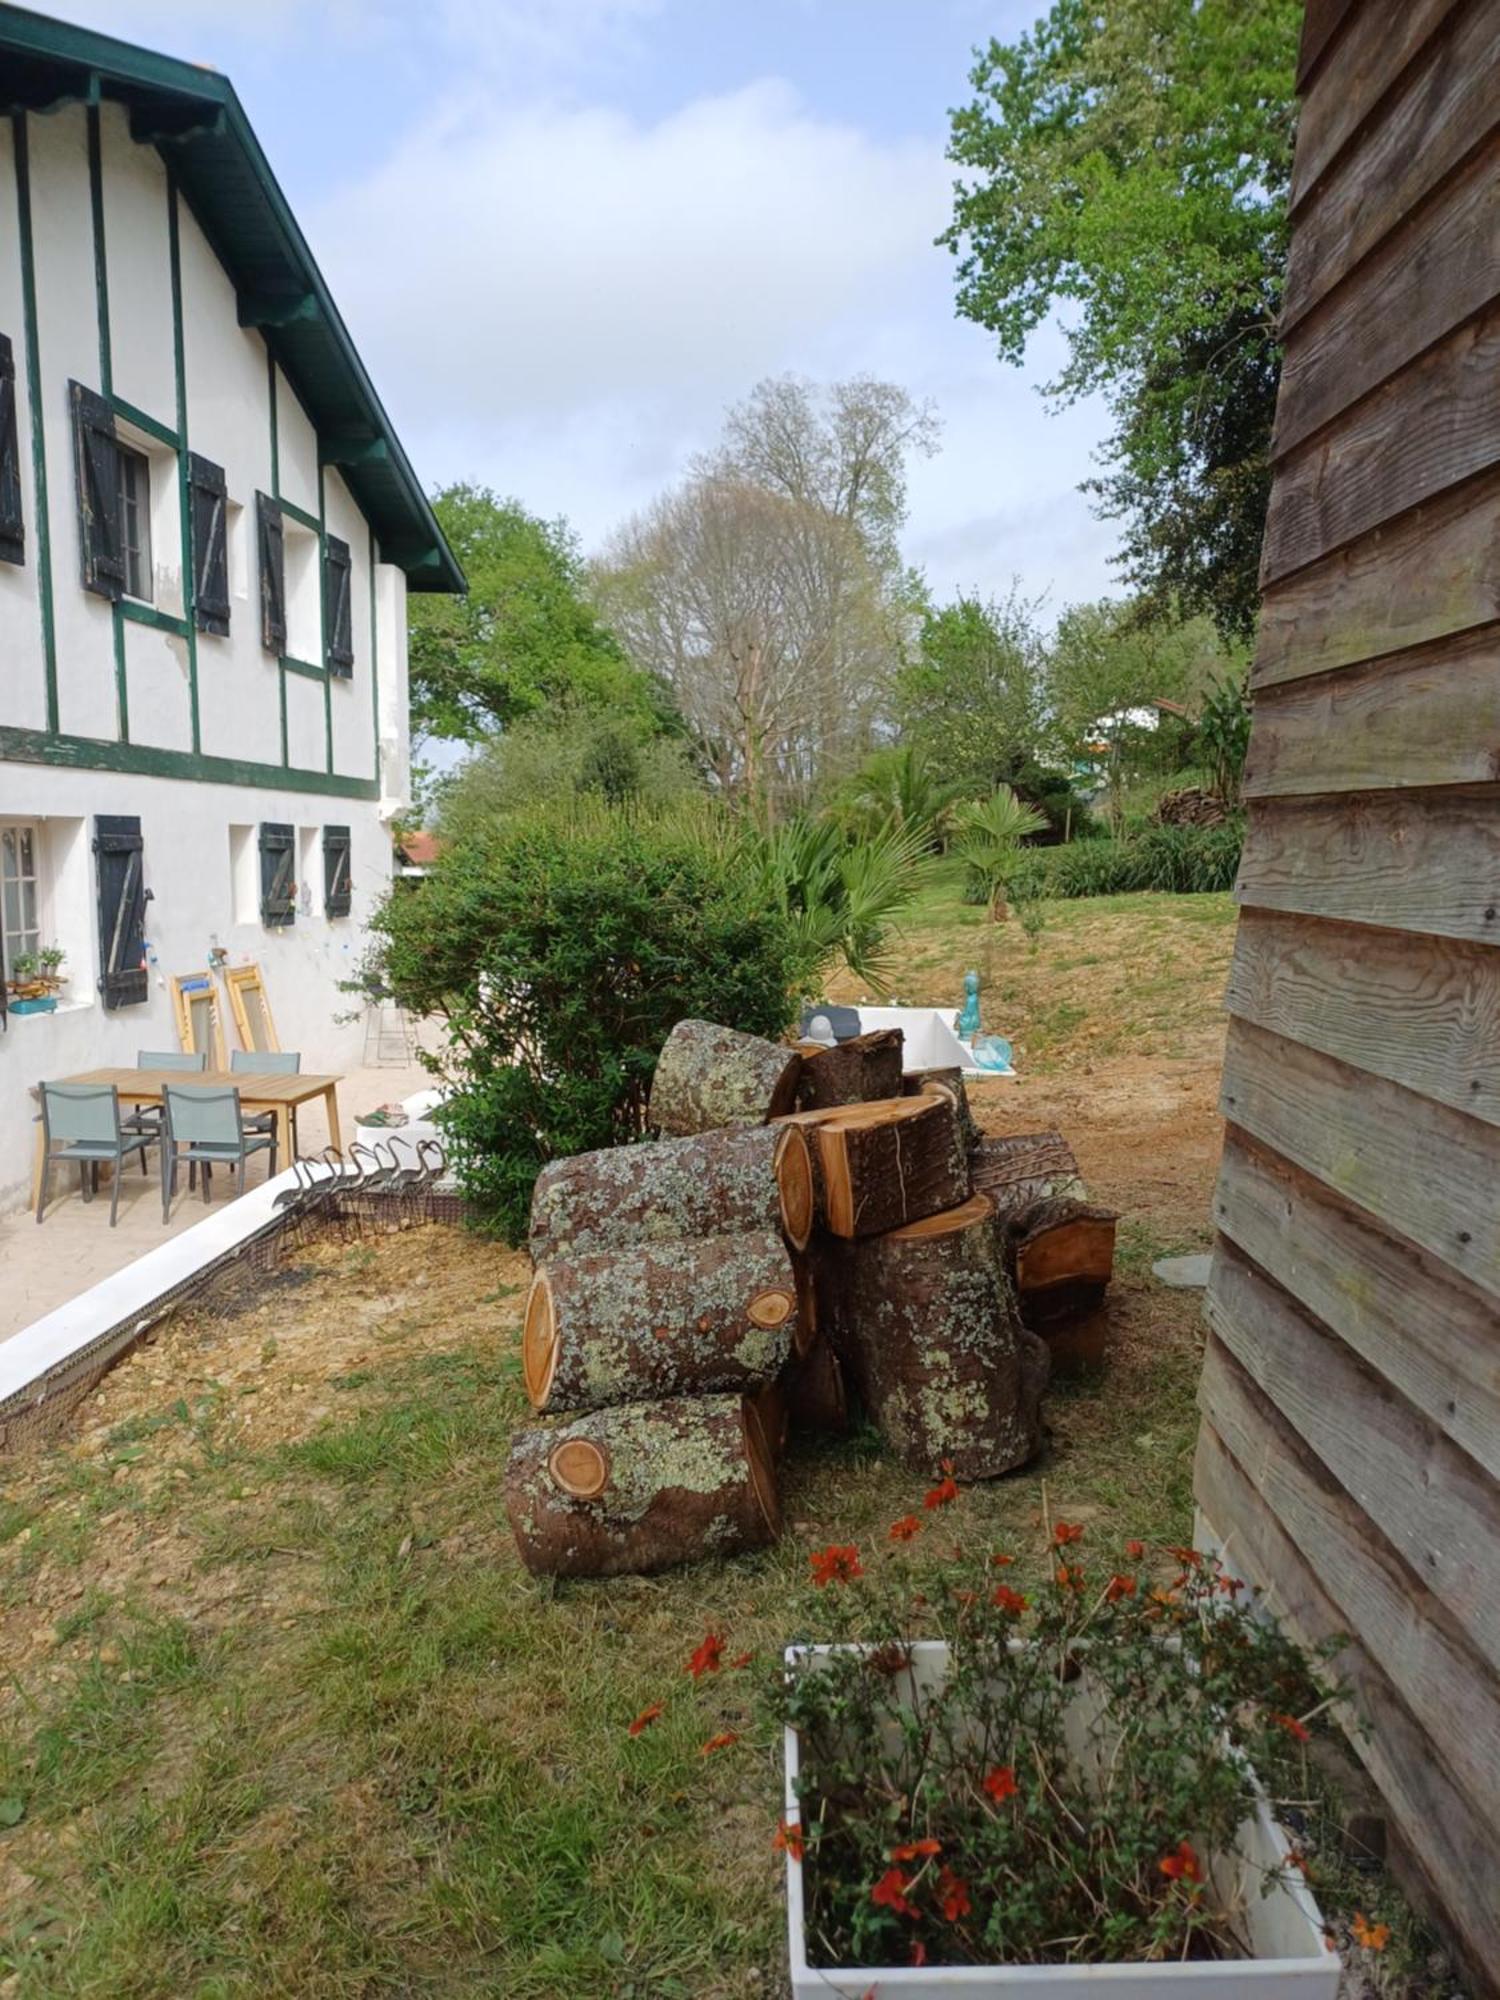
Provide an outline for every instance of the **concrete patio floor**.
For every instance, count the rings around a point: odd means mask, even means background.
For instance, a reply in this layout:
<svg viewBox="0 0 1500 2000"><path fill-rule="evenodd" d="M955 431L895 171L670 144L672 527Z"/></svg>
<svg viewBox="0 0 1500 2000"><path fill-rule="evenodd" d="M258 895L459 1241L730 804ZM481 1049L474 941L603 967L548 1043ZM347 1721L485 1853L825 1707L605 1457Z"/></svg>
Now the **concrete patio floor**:
<svg viewBox="0 0 1500 2000"><path fill-rule="evenodd" d="M0 1217L0 1343L172 1236L201 1221L206 1212L199 1192L188 1194L185 1173L180 1174L170 1220L163 1224L156 1154L152 1154L147 1178L134 1163L122 1179L117 1227L110 1229L108 1185L90 1204L81 1199L76 1171L53 1169L53 1194L40 1227L29 1209ZM338 1102L345 1146L352 1137L355 1117L431 1086L432 1078L420 1068L383 1066L350 1070L338 1087ZM298 1146L302 1155L317 1155L329 1141L322 1101L314 1101L298 1110ZM211 1200L216 1208L232 1198L233 1176L215 1175ZM257 1186L266 1178L267 1154L255 1156L247 1169L247 1186Z"/></svg>

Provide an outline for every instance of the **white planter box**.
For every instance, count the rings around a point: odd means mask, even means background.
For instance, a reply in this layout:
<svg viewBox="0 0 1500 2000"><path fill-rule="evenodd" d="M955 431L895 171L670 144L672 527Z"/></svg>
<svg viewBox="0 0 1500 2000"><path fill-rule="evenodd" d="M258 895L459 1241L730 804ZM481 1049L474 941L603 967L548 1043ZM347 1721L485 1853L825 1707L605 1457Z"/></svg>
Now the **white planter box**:
<svg viewBox="0 0 1500 2000"><path fill-rule="evenodd" d="M1237 1962L1136 1964L843 1968L809 1963L806 1947L802 1865L787 1857L787 1897L792 2000L943 2000L961 1994L968 2000L1036 1995L1048 2000L1157 2000L1164 1995L1180 1995L1182 2000L1337 2000L1341 1960L1324 1942L1324 1924L1312 1895L1296 1871L1283 1876L1267 1895L1261 1892L1267 1870L1285 1865L1289 1844L1262 1797L1239 1837L1240 1855L1206 1863L1211 1885L1227 1906L1242 1905L1247 1957ZM944 1642L918 1642L911 1647L913 1678L919 1688L939 1685L946 1672L948 1649ZM785 1733L786 1815L789 1824L798 1823L799 1738L790 1727ZM789 1666L831 1648L787 1649Z"/></svg>

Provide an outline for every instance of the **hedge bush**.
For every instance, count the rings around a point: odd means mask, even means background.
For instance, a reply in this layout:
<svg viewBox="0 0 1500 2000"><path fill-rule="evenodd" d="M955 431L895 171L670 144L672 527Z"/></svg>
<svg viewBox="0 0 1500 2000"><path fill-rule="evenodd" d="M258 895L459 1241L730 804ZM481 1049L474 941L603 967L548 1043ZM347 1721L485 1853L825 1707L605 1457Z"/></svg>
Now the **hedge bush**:
<svg viewBox="0 0 1500 2000"><path fill-rule="evenodd" d="M1217 827L1155 826L1126 839L1088 839L1053 848L1026 848L1006 882L1009 898L1016 903L1151 891L1194 893L1231 889L1237 875L1244 830L1238 818ZM966 891L968 901L984 901L983 887L972 882Z"/></svg>
<svg viewBox="0 0 1500 2000"><path fill-rule="evenodd" d="M524 1235L533 1180L549 1158L642 1137L650 1080L660 1048L678 1018L700 1015L773 1037L782 1033L811 974L807 947L787 919L767 903L741 839L698 822L583 806L571 811L511 816L452 844L418 888L398 887L375 917L385 977L403 1006L446 1019L449 1045L440 1070L453 1091L442 1118L459 1179L482 1224L516 1242Z"/></svg>

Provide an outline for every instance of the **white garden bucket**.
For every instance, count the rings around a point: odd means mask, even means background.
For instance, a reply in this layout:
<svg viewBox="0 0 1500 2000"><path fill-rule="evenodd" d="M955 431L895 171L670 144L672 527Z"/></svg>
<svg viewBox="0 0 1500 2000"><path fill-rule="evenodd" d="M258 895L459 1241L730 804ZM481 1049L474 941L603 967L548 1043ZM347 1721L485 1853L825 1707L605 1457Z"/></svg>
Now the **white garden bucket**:
<svg viewBox="0 0 1500 2000"><path fill-rule="evenodd" d="M957 1994L968 2000L1013 2000L1032 1994L1047 2000L1234 2000L1337 2000L1341 1961L1325 1942L1323 1920L1301 1873L1288 1866L1289 1843L1257 1787L1258 1804L1241 1829L1233 1857L1207 1857L1208 1882L1224 1908L1237 1909L1246 1956L1237 1961L1061 1965L845 1968L808 1962L801 1863L787 1855L787 1894L792 2000L945 2000ZM931 1640L910 1645L912 1679L918 1690L940 1685L947 1671L948 1644ZM800 1745L795 1730L785 1731L786 1816L789 1826L799 1823L798 1785ZM788 1665L798 1668L831 1648L788 1648ZM1272 1869L1284 1871L1266 1894L1262 1887Z"/></svg>

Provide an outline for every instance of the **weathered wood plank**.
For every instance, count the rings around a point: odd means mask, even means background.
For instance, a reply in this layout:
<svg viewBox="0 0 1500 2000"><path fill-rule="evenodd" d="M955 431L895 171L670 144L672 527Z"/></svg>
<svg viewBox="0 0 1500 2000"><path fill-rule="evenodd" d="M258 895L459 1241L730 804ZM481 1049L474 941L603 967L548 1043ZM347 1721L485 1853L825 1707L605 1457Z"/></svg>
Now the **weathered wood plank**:
<svg viewBox="0 0 1500 2000"><path fill-rule="evenodd" d="M1383 1673L1424 1724L1454 1777L1480 1811L1496 1804L1496 1773L1500 1771L1500 1684L1447 1610L1298 1435L1229 1350L1216 1338L1208 1344L1200 1393L1201 1408L1218 1439L1243 1468L1254 1475L1260 1497L1293 1539L1343 1617L1345 1632L1379 1659Z"/></svg>
<svg viewBox="0 0 1500 2000"><path fill-rule="evenodd" d="M1469 317L1489 306L1500 289L1500 149L1493 136L1434 197L1432 202L1383 241L1289 336L1278 392L1273 453L1279 459Z"/></svg>
<svg viewBox="0 0 1500 2000"><path fill-rule="evenodd" d="M1492 1673L1500 1659L1500 1486L1433 1426L1402 1395L1243 1258L1227 1239L1219 1238L1205 1307L1212 1330L1327 1471L1448 1612ZM1305 1551L1308 1542L1297 1520L1282 1518Z"/></svg>
<svg viewBox="0 0 1500 2000"><path fill-rule="evenodd" d="M1490 1475L1500 1480L1500 1332L1493 1303L1418 1249L1386 1231L1303 1173L1232 1127L1228 1131L1214 1199L1214 1219L1220 1231L1354 1349Z"/></svg>
<svg viewBox="0 0 1500 2000"><path fill-rule="evenodd" d="M1500 791L1470 787L1445 792L1356 794L1333 800L1294 799L1252 802L1236 891L1241 903L1500 945Z"/></svg>
<svg viewBox="0 0 1500 2000"><path fill-rule="evenodd" d="M1432 38L1407 69L1381 111L1323 180L1316 200L1304 205L1290 244L1282 323L1288 331L1478 145L1500 120L1500 11L1488 5L1471 5L1455 12L1447 32Z"/></svg>
<svg viewBox="0 0 1500 2000"><path fill-rule="evenodd" d="M1241 920L1225 1004L1242 1019L1490 1123L1500 1126L1500 950L1451 940L1301 918L1279 912L1247 910Z"/></svg>
<svg viewBox="0 0 1500 2000"><path fill-rule="evenodd" d="M1303 94L1298 124L1290 199L1293 214L1381 97L1397 81L1427 39L1461 0L1413 0L1398 11L1363 5L1351 19L1335 56L1319 72Z"/></svg>
<svg viewBox="0 0 1500 2000"><path fill-rule="evenodd" d="M1500 627L1492 627L1400 659L1366 664L1315 679L1303 679L1258 693L1242 788L1247 798L1490 783L1500 776Z"/></svg>
<svg viewBox="0 0 1500 2000"><path fill-rule="evenodd" d="M1297 85L1299 89L1333 39L1356 0L1307 0L1304 16L1297 71Z"/></svg>
<svg viewBox="0 0 1500 2000"><path fill-rule="evenodd" d="M1220 1108L1228 1119L1490 1296L1500 1296L1500 1142L1494 1128L1235 1018L1229 1027Z"/></svg>
<svg viewBox="0 0 1500 2000"><path fill-rule="evenodd" d="M1350 1690L1352 1715L1340 1716L1350 1730L1351 1745L1386 1801L1404 1841L1447 1913L1455 1934L1471 1962L1475 1994L1495 1993L1495 1968L1500 1965L1500 1846L1494 1809L1481 1812L1471 1807L1433 1752L1424 1729L1363 1647L1348 1645L1337 1656L1334 1669ZM1314 1572L1256 1491L1260 1465L1241 1468L1210 1428L1200 1434L1194 1488L1205 1517L1231 1549L1239 1566L1263 1589L1288 1630L1309 1647L1338 1639L1348 1626Z"/></svg>
<svg viewBox="0 0 1500 2000"><path fill-rule="evenodd" d="M1500 475L1465 486L1375 529L1321 561L1270 586L1262 606L1252 684L1259 688L1347 666L1453 635L1500 620Z"/></svg>
<svg viewBox="0 0 1500 2000"><path fill-rule="evenodd" d="M1281 463L1272 486L1263 556L1263 579L1268 582L1317 560L1381 523L1500 462L1500 309L1499 305L1462 326Z"/></svg>

